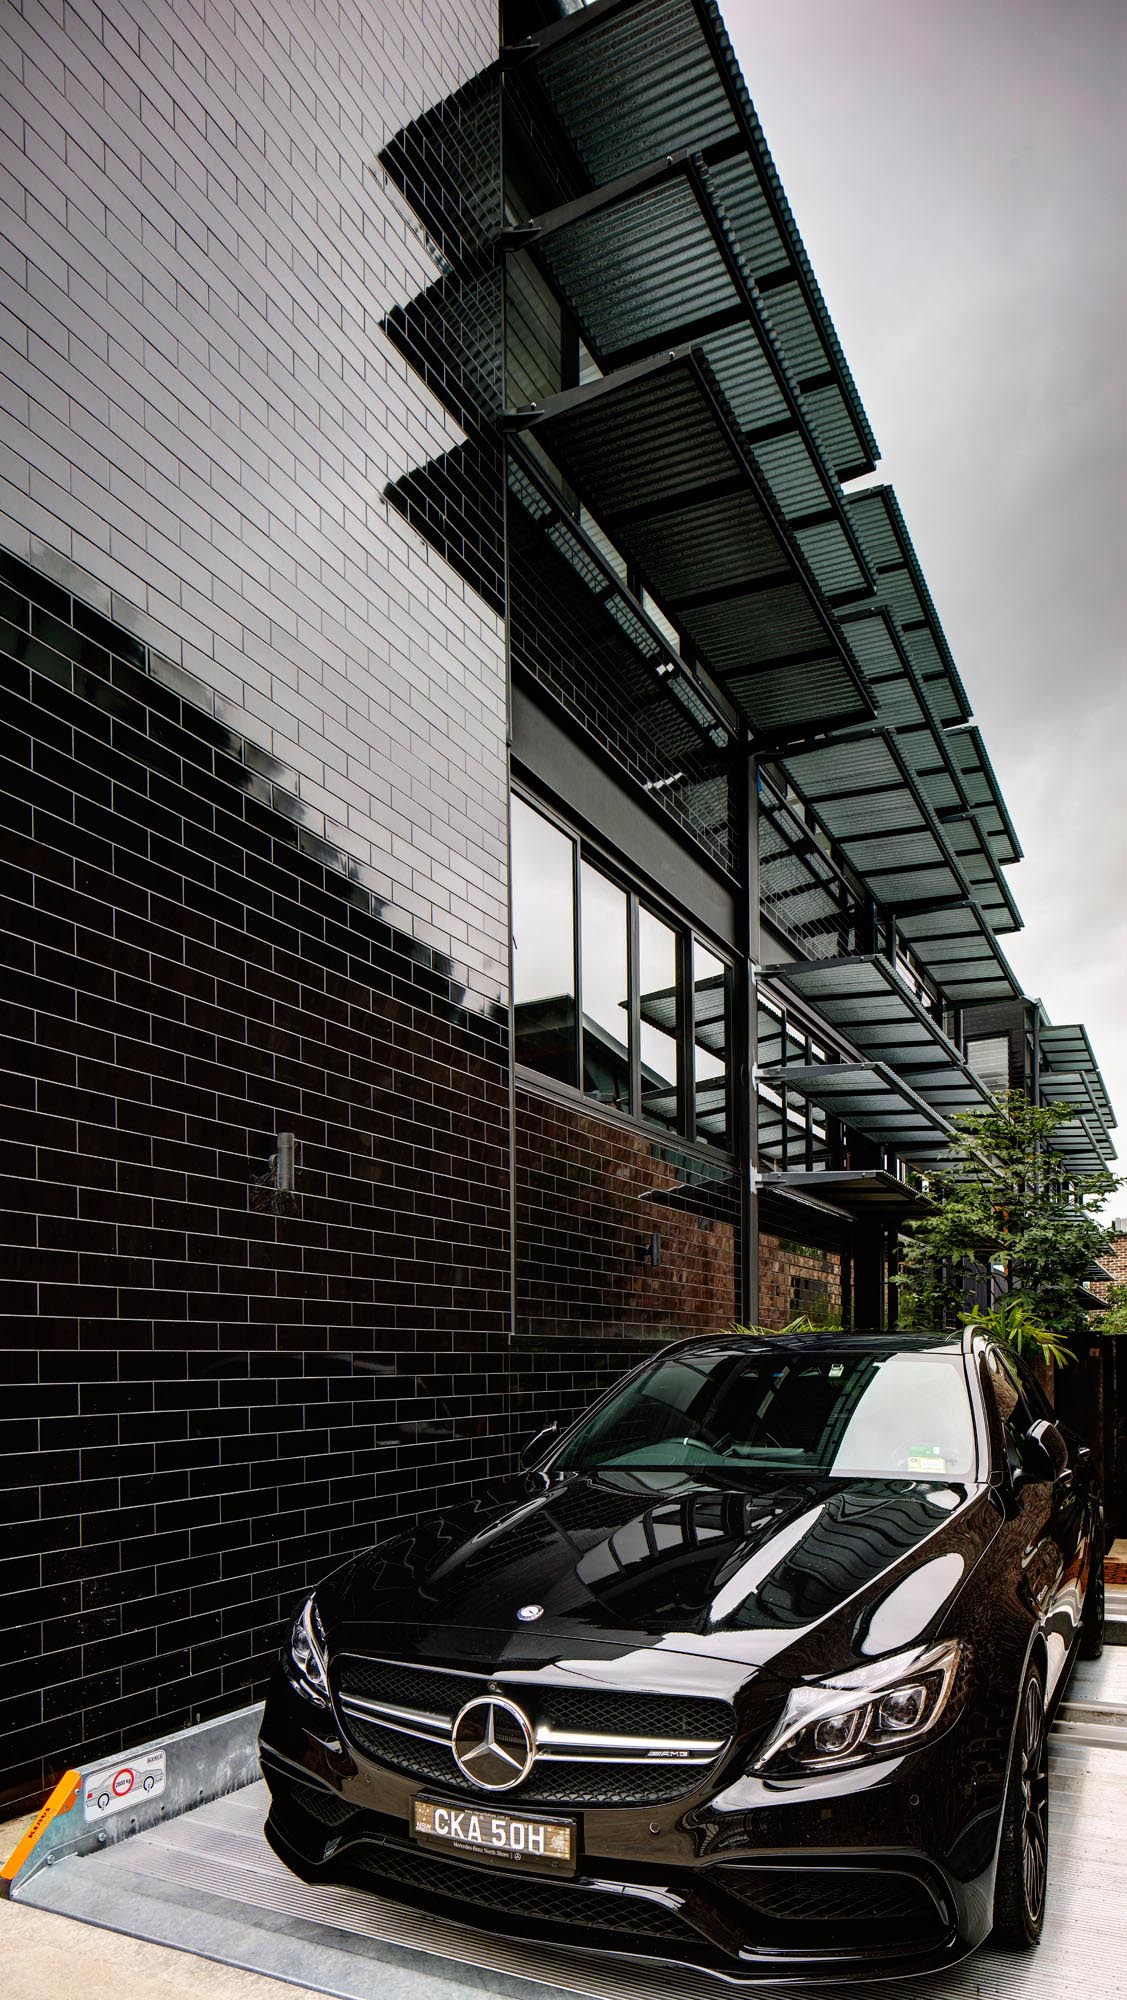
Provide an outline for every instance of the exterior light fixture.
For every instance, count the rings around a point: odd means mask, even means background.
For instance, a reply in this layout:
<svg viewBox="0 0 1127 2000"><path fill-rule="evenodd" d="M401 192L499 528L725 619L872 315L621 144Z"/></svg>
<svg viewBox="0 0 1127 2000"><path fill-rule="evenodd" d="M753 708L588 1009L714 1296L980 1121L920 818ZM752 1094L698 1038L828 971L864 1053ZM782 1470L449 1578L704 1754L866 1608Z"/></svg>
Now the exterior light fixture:
<svg viewBox="0 0 1127 2000"><path fill-rule="evenodd" d="M277 1135L275 1152L273 1162L275 1185L279 1192L292 1192L294 1188L295 1160L295 1140L292 1132L284 1132Z"/></svg>

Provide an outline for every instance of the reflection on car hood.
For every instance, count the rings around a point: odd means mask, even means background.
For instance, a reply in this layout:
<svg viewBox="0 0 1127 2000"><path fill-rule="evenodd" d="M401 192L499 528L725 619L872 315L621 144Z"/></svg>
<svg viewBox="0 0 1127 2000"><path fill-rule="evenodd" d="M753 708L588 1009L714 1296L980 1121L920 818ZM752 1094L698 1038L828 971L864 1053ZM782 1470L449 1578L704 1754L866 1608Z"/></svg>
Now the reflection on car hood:
<svg viewBox="0 0 1127 2000"><path fill-rule="evenodd" d="M472 1505L423 1520L414 1530L338 1572L318 1594L332 1641L383 1650L393 1626L417 1657L537 1666L558 1652L654 1646L766 1666L787 1654L786 1671L817 1671L823 1634L828 1664L840 1666L900 1650L930 1636L998 1525L997 1507L986 1489L923 1480L740 1475L738 1481L651 1471L572 1477L545 1490L524 1479L496 1487ZM538 1616L522 1624L518 1610L538 1606Z"/></svg>

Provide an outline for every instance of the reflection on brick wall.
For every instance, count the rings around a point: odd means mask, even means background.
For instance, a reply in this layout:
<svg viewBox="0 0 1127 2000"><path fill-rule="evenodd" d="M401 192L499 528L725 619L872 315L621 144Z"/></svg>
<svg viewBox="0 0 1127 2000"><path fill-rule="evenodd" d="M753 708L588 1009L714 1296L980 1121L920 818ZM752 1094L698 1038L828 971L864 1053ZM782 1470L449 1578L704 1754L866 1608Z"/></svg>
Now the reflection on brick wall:
<svg viewBox="0 0 1127 2000"><path fill-rule="evenodd" d="M760 1298L760 1322L776 1329L800 1314L808 1314L818 1322L821 1312L827 1309L834 1317L840 1312L841 1300L840 1258L836 1252L800 1244L763 1233L759 1246Z"/></svg>
<svg viewBox="0 0 1127 2000"><path fill-rule="evenodd" d="M137 639L20 563L0 555L0 867L8 957L0 1007L0 1194L6 1269L0 1296L7 1356L3 1423L6 1736L0 1794L35 1799L58 1771L252 1696L272 1662L282 1616L308 1582L386 1525L503 1467L508 1305L508 1020L458 983L451 961L396 928L356 867L306 827L282 766L194 703ZM279 1130L296 1135L296 1192L275 1189L270 1158Z"/></svg>
<svg viewBox="0 0 1127 2000"><path fill-rule="evenodd" d="M576 1106L564 1105L521 1089L517 1097L517 1306L519 1335L539 1341L559 1336L662 1339L725 1327L736 1315L736 1209L734 1176L670 1144ZM657 1263L651 1262L651 1241L657 1235Z"/></svg>

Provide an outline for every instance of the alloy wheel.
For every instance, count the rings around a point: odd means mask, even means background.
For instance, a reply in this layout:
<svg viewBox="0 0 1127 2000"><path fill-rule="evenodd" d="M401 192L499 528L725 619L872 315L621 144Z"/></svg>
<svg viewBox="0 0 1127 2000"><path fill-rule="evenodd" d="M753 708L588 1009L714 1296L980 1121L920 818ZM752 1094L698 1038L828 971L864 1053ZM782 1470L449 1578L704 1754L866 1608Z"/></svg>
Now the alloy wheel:
<svg viewBox="0 0 1127 2000"><path fill-rule="evenodd" d="M1032 1677L1027 1685L1023 1708L1021 1755L1022 1821L1022 1873L1026 1909L1032 1922L1039 1922L1044 1904L1047 1880L1048 1834L1048 1771L1047 1740L1040 1686Z"/></svg>

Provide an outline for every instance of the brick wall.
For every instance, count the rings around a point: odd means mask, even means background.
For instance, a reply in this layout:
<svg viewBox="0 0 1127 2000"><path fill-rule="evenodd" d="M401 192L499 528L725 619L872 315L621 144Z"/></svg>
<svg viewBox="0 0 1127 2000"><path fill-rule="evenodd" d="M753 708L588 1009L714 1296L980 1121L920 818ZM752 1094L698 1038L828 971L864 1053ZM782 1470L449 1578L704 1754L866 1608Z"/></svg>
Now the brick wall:
<svg viewBox="0 0 1127 2000"><path fill-rule="evenodd" d="M825 1300L833 1314L838 1314L841 1304L840 1259L836 1252L798 1244L763 1233L759 1240L760 1322L774 1328L783 1326L796 1316L810 1311L813 1303Z"/></svg>
<svg viewBox="0 0 1127 2000"><path fill-rule="evenodd" d="M467 1485L503 1457L509 1286L505 669L498 594L425 542L386 498L386 487L463 438L382 322L440 276L429 241L378 164L388 139L494 59L497 17L487 0L443 0L440 19L401 0L258 9L250 0L81 0L66 9L29 0L0 19L0 442L4 730L2 867L8 941L0 1125L5 1283L4 1797L36 1799L57 1772L259 1691L286 1612L308 1581L390 1521ZM466 522L496 511L499 466L479 458L460 475ZM296 1193L276 1193L269 1162L279 1130L298 1142ZM455 102L431 160L460 131Z"/></svg>
<svg viewBox="0 0 1127 2000"><path fill-rule="evenodd" d="M736 1316L736 1234L734 1177L729 1171L611 1119L519 1089L516 1136L517 1329L520 1336L540 1341L566 1336L668 1340L688 1333L721 1329ZM651 1262L653 1236L657 1235L657 1263Z"/></svg>

